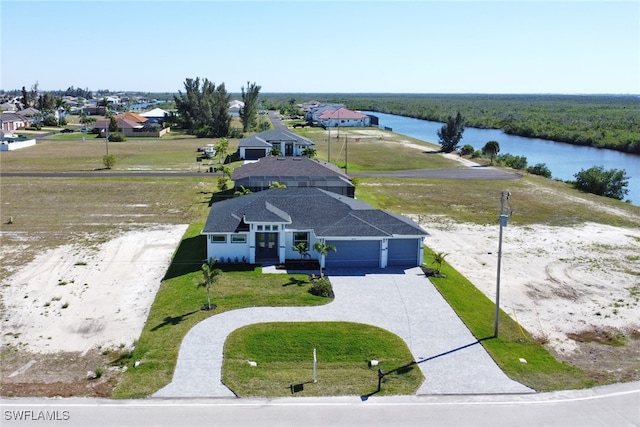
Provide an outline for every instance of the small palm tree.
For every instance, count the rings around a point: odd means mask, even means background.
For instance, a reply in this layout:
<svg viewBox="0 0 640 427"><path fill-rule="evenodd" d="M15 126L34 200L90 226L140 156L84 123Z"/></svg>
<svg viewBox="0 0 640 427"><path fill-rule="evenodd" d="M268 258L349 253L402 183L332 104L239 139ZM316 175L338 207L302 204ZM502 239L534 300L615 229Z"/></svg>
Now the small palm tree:
<svg viewBox="0 0 640 427"><path fill-rule="evenodd" d="M282 156L282 152L280 148L276 147L273 147L270 151L270 155L273 156Z"/></svg>
<svg viewBox="0 0 640 427"><path fill-rule="evenodd" d="M323 266L322 268L324 258L329 252L333 252L337 251L337 248L333 245L329 245L323 242L318 241L314 243L313 249L318 252L321 256L320 265L320 278L324 277L323 272Z"/></svg>
<svg viewBox="0 0 640 427"><path fill-rule="evenodd" d="M219 156L219 164L222 164L225 159L226 161L226 156L228 149L229 145L229 141L225 138L221 138L221 139L216 147L216 150Z"/></svg>
<svg viewBox="0 0 640 427"><path fill-rule="evenodd" d="M206 310L210 310L216 308L216 306L211 304L210 297L210 288L216 284L218 280L220 275L222 274L222 270L214 268L217 261L217 258L211 258L210 262L202 264L202 270L204 279L203 282L199 283L197 287L205 287L207 292L207 301Z"/></svg>
<svg viewBox="0 0 640 427"><path fill-rule="evenodd" d="M307 147L303 150L302 155L311 159L317 156L317 151L315 148L311 147Z"/></svg>
<svg viewBox="0 0 640 427"><path fill-rule="evenodd" d="M246 195L254 193L249 189L244 187L245 186L240 186L240 188L236 191L235 191L234 195L240 196L241 195Z"/></svg>
<svg viewBox="0 0 640 427"><path fill-rule="evenodd" d="M306 257L310 256L308 251L307 244L306 242L300 242L295 245L292 246L292 249L296 251L300 254L300 258L301 260L305 258Z"/></svg>
<svg viewBox="0 0 640 427"><path fill-rule="evenodd" d="M277 181L274 181L270 184L269 189L278 188L285 188L287 187L286 184L282 184Z"/></svg>
<svg viewBox="0 0 640 427"><path fill-rule="evenodd" d="M434 261L436 264L438 273L440 273L442 264L448 254L443 252L439 252L434 254Z"/></svg>

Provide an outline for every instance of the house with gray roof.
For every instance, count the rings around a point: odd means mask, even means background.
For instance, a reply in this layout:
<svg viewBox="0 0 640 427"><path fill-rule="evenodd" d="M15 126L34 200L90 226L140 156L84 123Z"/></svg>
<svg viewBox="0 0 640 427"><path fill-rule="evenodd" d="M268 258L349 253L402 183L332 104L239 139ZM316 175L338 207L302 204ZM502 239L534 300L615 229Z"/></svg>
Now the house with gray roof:
<svg viewBox="0 0 640 427"><path fill-rule="evenodd" d="M284 263L288 259L297 259L301 256L292 246L301 243L307 244L312 259L318 260L323 268L352 267L385 268L389 266L410 267L421 265L423 256L423 238L429 234L414 222L403 216L376 209L361 201L317 188L276 188L213 203L202 233L207 237L207 259L236 260L260 264ZM317 241L336 246L337 250L323 257L311 249Z"/></svg>
<svg viewBox="0 0 640 427"><path fill-rule="evenodd" d="M281 152L283 156L301 156L305 148L315 146L311 140L295 134L287 130L272 129L241 139L238 146L239 155L241 159L248 160L256 160L269 155L273 149L277 148Z"/></svg>
<svg viewBox="0 0 640 427"><path fill-rule="evenodd" d="M237 192L243 188L256 192L268 189L276 182L283 184L288 188L307 187L315 187L352 198L355 197L355 186L348 175L336 166L330 163L305 157L291 157L269 156L260 159L256 162L247 163L235 169L232 176Z"/></svg>

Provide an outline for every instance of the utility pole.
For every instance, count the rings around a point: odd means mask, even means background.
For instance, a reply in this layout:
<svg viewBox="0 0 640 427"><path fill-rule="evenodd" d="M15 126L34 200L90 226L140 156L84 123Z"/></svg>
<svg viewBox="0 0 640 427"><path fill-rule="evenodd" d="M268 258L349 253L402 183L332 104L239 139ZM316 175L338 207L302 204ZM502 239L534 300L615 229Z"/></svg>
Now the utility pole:
<svg viewBox="0 0 640 427"><path fill-rule="evenodd" d="M498 338L500 309L499 305L500 295L500 281L501 269L502 247L503 227L507 226L507 221L512 209L508 208L505 212L505 198L508 202L510 198L510 192L502 192L501 195L500 218L499 241L498 253L497 272L496 292L495 313L494 334L494 338Z"/></svg>

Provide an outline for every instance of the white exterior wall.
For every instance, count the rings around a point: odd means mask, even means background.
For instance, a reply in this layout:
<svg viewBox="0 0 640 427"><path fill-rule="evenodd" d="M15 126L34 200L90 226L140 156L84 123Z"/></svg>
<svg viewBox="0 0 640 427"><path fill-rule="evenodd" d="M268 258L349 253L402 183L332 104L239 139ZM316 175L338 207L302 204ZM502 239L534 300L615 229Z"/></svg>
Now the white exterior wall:
<svg viewBox="0 0 640 427"><path fill-rule="evenodd" d="M250 237L249 233L237 233L235 235L242 234L247 236L247 241L244 243L231 243L231 238L232 234L228 233L226 235L226 243L212 243L211 239L211 235L206 235L207 241L207 260L211 260L211 258L215 258L222 262L222 261L227 262L227 258L231 258L231 262L235 262L236 256L241 263L244 257L246 261L251 262L255 262L255 258L251 261L250 258ZM219 233L215 235L223 234L224 233Z"/></svg>
<svg viewBox="0 0 640 427"><path fill-rule="evenodd" d="M294 231L287 230L285 238L285 259L300 259L300 253L293 249L293 243ZM317 252L313 250L313 247L316 242L320 241L311 230L295 230L302 232L309 232L309 246L308 250L310 257L305 259L310 259L319 260L320 256Z"/></svg>
<svg viewBox="0 0 640 427"><path fill-rule="evenodd" d="M0 145L0 151L10 151L36 145L36 139L31 139L29 140L25 140L12 142L8 141L3 141Z"/></svg>

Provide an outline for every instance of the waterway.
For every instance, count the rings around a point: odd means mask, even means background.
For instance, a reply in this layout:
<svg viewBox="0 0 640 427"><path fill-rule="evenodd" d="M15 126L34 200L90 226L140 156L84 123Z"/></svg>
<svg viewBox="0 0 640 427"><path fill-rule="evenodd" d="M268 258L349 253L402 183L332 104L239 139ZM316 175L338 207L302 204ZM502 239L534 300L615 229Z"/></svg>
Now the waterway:
<svg viewBox="0 0 640 427"><path fill-rule="evenodd" d="M466 128L459 146L468 144L479 150L489 141L494 140L498 142L500 147L500 154L509 153L513 155L526 157L529 167L539 163L544 163L552 173L552 178L566 181L575 179L575 174L595 166L602 166L607 170L612 169L625 170L628 177L628 191L625 200L629 200L635 205L640 206L640 155L629 154L607 149L579 146L553 141L509 135L500 130L490 129ZM438 145L437 131L442 127L443 123L363 110L363 113L377 116L379 120L379 127L389 127L395 132Z"/></svg>

